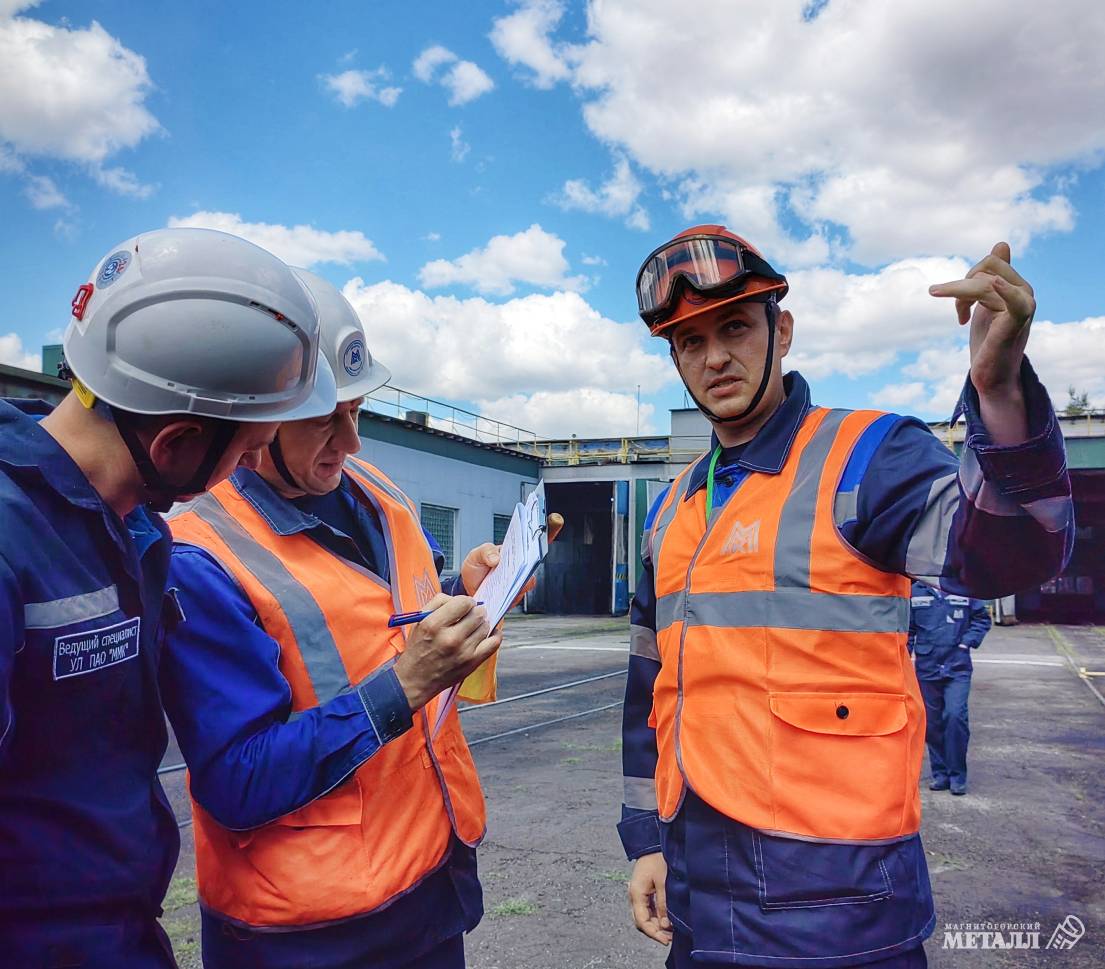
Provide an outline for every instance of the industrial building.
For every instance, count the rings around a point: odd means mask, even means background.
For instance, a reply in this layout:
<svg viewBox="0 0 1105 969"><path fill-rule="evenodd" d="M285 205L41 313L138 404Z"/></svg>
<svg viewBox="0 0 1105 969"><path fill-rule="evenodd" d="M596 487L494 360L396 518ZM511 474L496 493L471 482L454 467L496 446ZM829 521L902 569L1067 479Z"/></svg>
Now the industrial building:
<svg viewBox="0 0 1105 969"><path fill-rule="evenodd" d="M446 552L446 571L455 571L467 550L485 541L500 541L516 504L543 480L549 509L563 514L567 525L551 548L536 589L526 599L526 610L559 614L625 614L641 568L640 543L647 510L665 485L708 447L710 427L697 409L673 409L669 435L619 438L540 440L530 432L387 386L371 396L360 416L361 455L391 476L419 507L422 523ZM1074 557L1062 576L1003 602L1003 615L1029 621L1105 622L1105 412L1060 418L1067 446L1078 528ZM0 364L0 396L60 400L68 386L56 378ZM955 451L962 447L965 427L934 423L931 430ZM43 370L55 370L60 348L45 347Z"/></svg>

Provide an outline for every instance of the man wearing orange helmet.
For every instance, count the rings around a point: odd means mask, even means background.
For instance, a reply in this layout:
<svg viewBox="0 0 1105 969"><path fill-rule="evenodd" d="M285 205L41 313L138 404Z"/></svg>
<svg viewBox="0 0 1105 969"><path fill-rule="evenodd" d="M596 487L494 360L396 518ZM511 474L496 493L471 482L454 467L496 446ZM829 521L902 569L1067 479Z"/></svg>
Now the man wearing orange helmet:
<svg viewBox="0 0 1105 969"><path fill-rule="evenodd" d="M623 723L625 794L619 831L634 868L628 892L637 929L671 949L667 966L918 967L926 965L922 943L936 923L921 839L919 781L924 737L924 709L907 650L911 577L953 594L990 598L1036 584L1058 573L1070 556L1073 514L1062 438L1048 396L1023 355L1035 304L1032 288L1011 268L1009 247L1001 242L961 280L931 287L932 296L955 298L960 324L971 324L971 369L954 416L966 415L968 432L961 462L913 417L814 407L804 378L781 370L794 336L794 317L778 306L789 286L757 250L722 226L695 226L651 253L637 276L638 308L652 335L666 337L680 377L714 429L710 450L677 477L648 513L643 572L631 609L631 654Z"/></svg>

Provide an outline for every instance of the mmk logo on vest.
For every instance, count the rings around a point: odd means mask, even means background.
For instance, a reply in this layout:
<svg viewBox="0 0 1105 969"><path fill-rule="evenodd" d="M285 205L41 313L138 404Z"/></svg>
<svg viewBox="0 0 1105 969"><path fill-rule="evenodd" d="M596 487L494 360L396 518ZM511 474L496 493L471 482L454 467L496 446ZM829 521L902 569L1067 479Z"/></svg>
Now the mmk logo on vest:
<svg viewBox="0 0 1105 969"><path fill-rule="evenodd" d="M729 555L753 554L759 552L759 541L760 521L758 520L746 526L739 521L735 523L723 548L722 554Z"/></svg>

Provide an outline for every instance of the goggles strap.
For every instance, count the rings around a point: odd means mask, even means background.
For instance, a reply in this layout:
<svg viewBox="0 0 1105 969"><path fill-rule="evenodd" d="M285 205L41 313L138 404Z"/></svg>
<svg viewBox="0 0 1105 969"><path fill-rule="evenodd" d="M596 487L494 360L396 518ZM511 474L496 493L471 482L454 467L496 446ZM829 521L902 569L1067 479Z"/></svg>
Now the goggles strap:
<svg viewBox="0 0 1105 969"><path fill-rule="evenodd" d="M156 512L166 513L179 497L206 491L208 482L215 467L224 455L230 442L238 430L238 421L217 421L215 432L203 459L189 480L181 485L173 485L166 481L154 464L145 445L141 441L133 424L129 413L109 404L113 423L132 457L147 492L147 506Z"/></svg>
<svg viewBox="0 0 1105 969"><path fill-rule="evenodd" d="M296 491L304 491L300 483L296 481L287 464L280 445L279 430L268 448L274 466L286 484Z"/></svg>

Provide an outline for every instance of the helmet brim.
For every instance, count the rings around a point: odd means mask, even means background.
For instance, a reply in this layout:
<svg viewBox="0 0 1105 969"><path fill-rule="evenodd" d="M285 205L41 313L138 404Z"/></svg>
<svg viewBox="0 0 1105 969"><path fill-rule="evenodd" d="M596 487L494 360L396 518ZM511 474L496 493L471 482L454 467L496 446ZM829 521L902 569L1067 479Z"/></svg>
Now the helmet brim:
<svg viewBox="0 0 1105 969"><path fill-rule="evenodd" d="M372 392L385 385L391 378L391 373L386 367L374 361L356 380L338 387L337 392L337 398L339 402L344 402L367 396Z"/></svg>
<svg viewBox="0 0 1105 969"><path fill-rule="evenodd" d="M671 331L682 323L736 302L745 301L757 301L762 302L765 296L772 293L780 293L775 299L781 299L788 289L787 282L765 284L754 289L750 287L744 291L729 297L704 301L703 305L687 312L681 313L663 321L650 329L651 336L663 336L670 339Z"/></svg>

